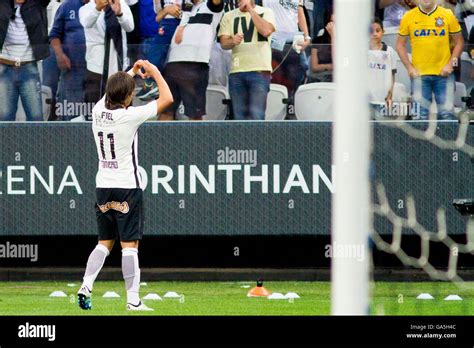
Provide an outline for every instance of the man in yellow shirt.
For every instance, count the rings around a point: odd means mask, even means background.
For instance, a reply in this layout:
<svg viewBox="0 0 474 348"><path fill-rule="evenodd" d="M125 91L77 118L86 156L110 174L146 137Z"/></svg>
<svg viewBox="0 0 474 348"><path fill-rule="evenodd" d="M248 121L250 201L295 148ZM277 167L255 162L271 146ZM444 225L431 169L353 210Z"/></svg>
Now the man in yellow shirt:
<svg viewBox="0 0 474 348"><path fill-rule="evenodd" d="M220 24L219 39L222 48L227 50L232 49L231 69L229 79L229 91L233 105L234 119L239 120L251 119L256 120L264 120L265 116L267 95L269 91L272 70L271 59L271 36L275 29L275 16L271 9L255 5L254 0L241 0L238 8L225 14Z"/></svg>
<svg viewBox="0 0 474 348"><path fill-rule="evenodd" d="M412 80L412 91L414 99L420 106L420 119L428 119L430 106L434 94L438 109L438 118L448 120L453 118L454 82L453 67L457 65L459 57L462 53L464 42L459 24L451 10L438 6L436 0L419 0L419 5L406 13L400 22L399 35L397 42L397 51ZM411 41L412 51L412 62L410 62L406 48L407 38ZM451 40L453 44L452 52L450 48Z"/></svg>

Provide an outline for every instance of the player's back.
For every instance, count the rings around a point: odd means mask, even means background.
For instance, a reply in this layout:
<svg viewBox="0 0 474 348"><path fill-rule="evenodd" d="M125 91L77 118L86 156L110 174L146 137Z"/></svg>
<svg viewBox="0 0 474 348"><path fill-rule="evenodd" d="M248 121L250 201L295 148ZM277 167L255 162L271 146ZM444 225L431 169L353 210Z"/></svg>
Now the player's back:
<svg viewBox="0 0 474 348"><path fill-rule="evenodd" d="M96 187L101 188L142 188L141 183L141 179L138 170L138 127L149 118L155 116L157 111L156 102L152 102L144 106L123 108L113 110L107 109L103 99L95 105L92 114L92 129L97 149L98 159L98 170L96 178Z"/></svg>

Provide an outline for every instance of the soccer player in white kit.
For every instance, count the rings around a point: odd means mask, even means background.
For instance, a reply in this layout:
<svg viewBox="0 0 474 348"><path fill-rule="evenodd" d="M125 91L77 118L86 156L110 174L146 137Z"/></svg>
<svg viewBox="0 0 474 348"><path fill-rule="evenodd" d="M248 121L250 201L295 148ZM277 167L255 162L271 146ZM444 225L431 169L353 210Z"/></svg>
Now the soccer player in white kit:
<svg viewBox="0 0 474 348"><path fill-rule="evenodd" d="M78 303L81 309L88 310L92 308L91 296L94 282L113 246L118 235L122 249L122 270L127 293L127 310L153 310L141 302L139 295L140 273L138 258L138 246L143 234L143 189L138 168L138 140L137 133L139 126L149 119L154 118L172 104L173 98L169 88L157 67L145 60L138 60L128 73L118 72L109 77L106 88L106 94L94 107L92 113L92 129L98 153L98 170L96 178L96 212L99 240L97 245L90 255L87 264L82 286L78 292ZM156 80L160 96L157 100L138 107L130 106L135 88L134 75Z"/></svg>

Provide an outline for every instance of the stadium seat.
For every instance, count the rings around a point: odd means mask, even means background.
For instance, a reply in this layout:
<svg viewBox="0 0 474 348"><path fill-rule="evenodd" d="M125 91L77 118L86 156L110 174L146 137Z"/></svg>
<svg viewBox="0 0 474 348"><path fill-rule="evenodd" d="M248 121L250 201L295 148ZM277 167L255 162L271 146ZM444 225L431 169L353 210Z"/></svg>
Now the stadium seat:
<svg viewBox="0 0 474 348"><path fill-rule="evenodd" d="M295 115L298 120L309 120L332 121L334 118L334 107L335 83L310 83L299 87L295 94Z"/></svg>
<svg viewBox="0 0 474 348"><path fill-rule="evenodd" d="M463 97L467 96L467 91L466 86L465 84L460 82L456 82L454 96L454 103L455 111L460 111L466 108L466 104L462 100Z"/></svg>
<svg viewBox="0 0 474 348"><path fill-rule="evenodd" d="M227 88L219 85L209 85L207 89L206 96L206 116L203 118L206 120L225 120L228 114L229 109L227 101L231 99Z"/></svg>
<svg viewBox="0 0 474 348"><path fill-rule="evenodd" d="M51 110L52 92L50 87L46 86L41 86L42 103L43 109L43 118L46 122L48 120ZM17 111L16 118L17 121L25 121L26 117L24 109L21 102L21 98L19 98Z"/></svg>
<svg viewBox="0 0 474 348"><path fill-rule="evenodd" d="M473 66L473 60L472 60L467 52L463 52L461 55L460 61L461 67L461 82L465 84L467 86L472 86L472 82L473 80L471 76L474 67Z"/></svg>
<svg viewBox="0 0 474 348"><path fill-rule="evenodd" d="M266 111L265 120L284 120L287 114L287 104L288 92L287 87L282 85L276 84L270 84L270 91L267 97L267 106Z"/></svg>

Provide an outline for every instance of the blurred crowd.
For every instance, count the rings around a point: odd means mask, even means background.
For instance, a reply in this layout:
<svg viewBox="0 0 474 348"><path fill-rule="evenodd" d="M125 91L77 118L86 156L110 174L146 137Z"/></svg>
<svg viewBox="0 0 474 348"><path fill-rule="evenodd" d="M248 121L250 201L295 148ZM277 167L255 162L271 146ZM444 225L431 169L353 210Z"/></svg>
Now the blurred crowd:
<svg viewBox="0 0 474 348"><path fill-rule="evenodd" d="M0 121L16 121L20 99L27 121L68 120L90 113L92 107L76 108L85 105L91 106L103 96L107 77L120 70L127 70L138 59L147 59L161 70L173 93L175 102L166 112L159 116L159 120L175 120L179 111L191 120L202 120L206 115L206 90L210 84L228 88L231 104L231 120L264 120L270 83L286 86L290 103L298 88L305 83L333 82L333 62L336 21L333 0L1 0L0 5ZM398 59L402 62L414 84L420 83L423 99L417 100L422 106L422 117L427 117L427 100L434 93L440 118L450 119L453 112L444 108L443 94L455 80L459 81L459 65L453 59L459 59L463 51L470 55L467 44L473 41L474 10L470 6L470 1L442 0L374 0L374 19L371 26L369 57L371 102L380 105L392 102ZM436 27L446 26L449 32L444 39L428 43L415 39L412 29L410 10L418 6L420 12L432 5L440 19L433 22ZM159 90L152 80L140 80L135 99L144 102L159 97ZM383 36L388 28L397 28L399 38L395 47L386 46ZM45 116L42 89L45 85L51 92L50 114ZM440 68L440 72L423 67L423 54L431 55L430 67ZM413 58L408 55L406 47L411 42ZM447 58L452 69L446 68ZM431 78L437 75L446 79ZM287 118L295 117L289 112Z"/></svg>

